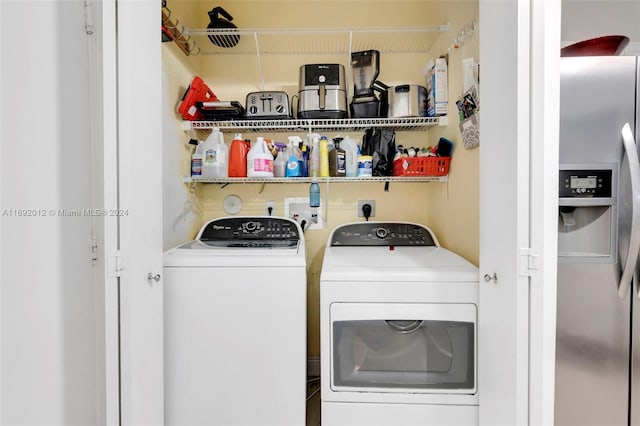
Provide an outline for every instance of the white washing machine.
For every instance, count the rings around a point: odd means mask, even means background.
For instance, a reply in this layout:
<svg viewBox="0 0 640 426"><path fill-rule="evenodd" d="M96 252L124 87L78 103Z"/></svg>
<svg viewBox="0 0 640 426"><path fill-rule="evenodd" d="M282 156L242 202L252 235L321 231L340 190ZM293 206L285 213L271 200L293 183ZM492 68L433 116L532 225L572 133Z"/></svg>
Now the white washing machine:
<svg viewBox="0 0 640 426"><path fill-rule="evenodd" d="M478 426L477 357L478 269L461 257L439 246L437 239L428 228L417 224L394 222L361 222L342 225L333 230L326 245L321 275L320 300L321 334L321 413L323 426L351 426L364 425L397 426L420 425L457 426Z"/></svg>
<svg viewBox="0 0 640 426"><path fill-rule="evenodd" d="M200 231L196 239L166 252L164 256L164 305L165 425L257 426L300 426L305 424L306 395L306 265L304 237L300 226L294 220L272 217L228 217L210 221Z"/></svg>

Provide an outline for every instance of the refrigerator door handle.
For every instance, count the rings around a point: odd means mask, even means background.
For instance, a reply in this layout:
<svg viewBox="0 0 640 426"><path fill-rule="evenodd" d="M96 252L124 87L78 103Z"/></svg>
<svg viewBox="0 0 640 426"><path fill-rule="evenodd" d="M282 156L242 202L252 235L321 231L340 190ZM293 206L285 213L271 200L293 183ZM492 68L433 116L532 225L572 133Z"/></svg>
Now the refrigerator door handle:
<svg viewBox="0 0 640 426"><path fill-rule="evenodd" d="M635 142L629 123L625 123L621 131L625 152L628 158L631 184L632 200L632 212L631 227L629 239L629 247L626 258L623 265L623 271L619 282L618 291L619 298L624 298L629 290L637 262L640 249L640 163L636 149Z"/></svg>

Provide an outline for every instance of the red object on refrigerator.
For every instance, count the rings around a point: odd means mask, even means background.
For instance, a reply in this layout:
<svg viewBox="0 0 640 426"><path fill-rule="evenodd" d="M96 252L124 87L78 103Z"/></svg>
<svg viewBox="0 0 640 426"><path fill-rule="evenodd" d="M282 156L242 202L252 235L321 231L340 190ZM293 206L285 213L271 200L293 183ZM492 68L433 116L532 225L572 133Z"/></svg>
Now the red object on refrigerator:
<svg viewBox="0 0 640 426"><path fill-rule="evenodd" d="M619 35L610 35L608 36L603 36L578 42L567 46L561 49L561 57L590 56L616 56L620 54L628 44L630 40L627 36Z"/></svg>

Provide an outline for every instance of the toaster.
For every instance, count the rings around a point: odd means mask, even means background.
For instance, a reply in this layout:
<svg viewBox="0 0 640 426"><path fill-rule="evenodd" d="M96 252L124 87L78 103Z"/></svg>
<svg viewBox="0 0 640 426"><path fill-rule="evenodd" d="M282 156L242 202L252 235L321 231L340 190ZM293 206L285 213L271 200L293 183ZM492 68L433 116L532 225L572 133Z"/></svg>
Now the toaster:
<svg viewBox="0 0 640 426"><path fill-rule="evenodd" d="M287 119L292 117L288 94L283 91L260 91L249 93L246 97L245 119Z"/></svg>
<svg viewBox="0 0 640 426"><path fill-rule="evenodd" d="M347 117L347 102L345 76L345 70L343 65L339 64L309 64L300 67L298 101L298 118L325 119L338 119Z"/></svg>

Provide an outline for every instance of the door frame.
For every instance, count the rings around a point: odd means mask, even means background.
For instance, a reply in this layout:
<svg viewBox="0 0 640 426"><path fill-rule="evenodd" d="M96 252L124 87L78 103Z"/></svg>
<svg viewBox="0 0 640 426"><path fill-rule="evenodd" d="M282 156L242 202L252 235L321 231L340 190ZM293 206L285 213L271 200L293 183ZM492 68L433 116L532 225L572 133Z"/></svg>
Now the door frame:
<svg viewBox="0 0 640 426"><path fill-rule="evenodd" d="M554 0L530 0L508 1L480 0L480 54L482 66L482 140L480 158L480 239L479 381L481 425L553 424L553 388L555 337L555 217L557 162L553 161L557 143L557 91L554 87L559 75L555 61L560 44L560 3ZM118 78L160 78L160 65L158 35L153 22L159 2L152 0L111 0L104 3L117 5L118 35ZM162 373L135 391L149 393L135 410L139 415L147 409L147 423L162 417ZM119 139L142 136L142 140L128 139L130 143L152 143L160 140L160 114L146 110L145 128L153 134L142 134L134 122L128 121L127 129L120 128ZM162 340L161 297L154 295L142 305L153 311L153 318L145 318L146 330L154 336L146 342L156 347ZM156 94L148 92L149 84L135 94L118 79L119 89L116 105L120 107L138 99L153 107ZM133 370L122 378L122 389L131 385ZM135 253L127 252L124 262L133 268ZM134 280L145 279L136 270L124 274ZM500 348L505 357L495 357L490 348ZM142 191L147 188L133 180L127 182ZM129 151L127 155L143 154L151 150ZM144 352L150 349L140 345L136 348ZM156 266L143 263L151 272ZM121 219L121 225L127 227L128 219ZM127 203L137 193L131 190ZM123 407L123 423L128 415ZM153 363L162 358L160 351ZM136 176L129 168L129 178ZM485 273L490 283L483 282ZM494 285L493 274L498 278Z"/></svg>

